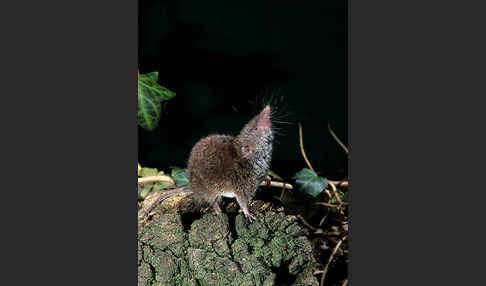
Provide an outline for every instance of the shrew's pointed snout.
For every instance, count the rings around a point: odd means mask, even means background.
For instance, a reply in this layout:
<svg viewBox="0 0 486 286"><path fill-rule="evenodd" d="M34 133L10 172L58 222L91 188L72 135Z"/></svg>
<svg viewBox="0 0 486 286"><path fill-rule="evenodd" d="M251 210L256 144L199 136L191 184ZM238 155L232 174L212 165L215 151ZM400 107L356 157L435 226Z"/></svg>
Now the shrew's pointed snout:
<svg viewBox="0 0 486 286"><path fill-rule="evenodd" d="M270 128L270 105L266 105L262 112L260 113L257 125L257 128L263 128L261 129Z"/></svg>
<svg viewBox="0 0 486 286"><path fill-rule="evenodd" d="M263 111L264 113L268 113L269 115L270 111L270 105L266 105Z"/></svg>

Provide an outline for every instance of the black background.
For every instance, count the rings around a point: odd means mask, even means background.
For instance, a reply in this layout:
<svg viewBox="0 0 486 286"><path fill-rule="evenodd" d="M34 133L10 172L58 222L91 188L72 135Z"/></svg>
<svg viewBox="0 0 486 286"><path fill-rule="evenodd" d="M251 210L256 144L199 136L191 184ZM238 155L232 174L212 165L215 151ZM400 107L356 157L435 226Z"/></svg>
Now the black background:
<svg viewBox="0 0 486 286"><path fill-rule="evenodd" d="M139 128L139 160L142 166L155 167L165 170L170 166L185 167L192 146L202 137L212 133L237 134L244 124L260 110L264 92L282 101L278 105L282 110L283 120L289 123L280 125L282 134L276 139L272 169L287 179L305 166L299 147L298 121L302 123L306 153L314 168L325 176L341 179L347 175L347 156L330 135L327 128L328 123L342 141L347 145L347 16L346 1L315 1L298 4L282 1L158 1L139 1L139 73L158 71L160 84L176 92L176 96L169 101L157 129L151 132Z"/></svg>

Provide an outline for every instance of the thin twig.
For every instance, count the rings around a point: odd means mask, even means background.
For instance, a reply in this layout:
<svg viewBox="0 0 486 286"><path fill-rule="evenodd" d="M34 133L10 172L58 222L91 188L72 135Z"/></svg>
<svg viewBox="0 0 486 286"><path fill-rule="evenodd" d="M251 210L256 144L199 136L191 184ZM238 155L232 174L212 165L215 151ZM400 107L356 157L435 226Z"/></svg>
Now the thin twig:
<svg viewBox="0 0 486 286"><path fill-rule="evenodd" d="M280 196L280 200L282 200L286 189L292 190L293 188L293 186L287 183L282 182L272 181L270 176L267 176L265 180L260 184L260 186L275 187L283 188Z"/></svg>
<svg viewBox="0 0 486 286"><path fill-rule="evenodd" d="M169 182L173 184L174 185L176 185L175 181L169 176L167 175L161 175L157 176L148 176L140 178L138 178L138 184L140 185L155 182ZM269 185L268 183L264 181L259 185L261 186L265 186L283 188L290 190L292 191L293 187L291 184L282 182L274 181L270 181Z"/></svg>
<svg viewBox="0 0 486 286"><path fill-rule="evenodd" d="M330 183L329 184L331 187L336 198L336 199L338 202L339 203L338 210L343 216L344 214L344 213L342 209L343 202L342 201L338 193L337 194L337 190L334 184Z"/></svg>
<svg viewBox="0 0 486 286"><path fill-rule="evenodd" d="M337 192L337 190L334 184L330 183L329 183L336 199L338 201L338 205L330 204L331 203L317 202L313 204L318 205L323 205L325 206L337 208L342 214L342 210L341 208L343 204L342 200ZM330 190L325 189L326 192L331 200L332 196L329 191Z"/></svg>
<svg viewBox="0 0 486 286"><path fill-rule="evenodd" d="M342 206L342 201L338 193L337 192L336 186L332 183L329 183L329 185L330 185L333 192L340 206L341 204Z"/></svg>
<svg viewBox="0 0 486 286"><path fill-rule="evenodd" d="M264 181L259 185L262 186L268 186L273 187L284 188L290 190L294 189L293 188L293 186L287 183L274 181L271 181L269 185L268 183Z"/></svg>
<svg viewBox="0 0 486 286"><path fill-rule="evenodd" d="M149 205L142 205L142 207L139 211L138 213L138 217L139 221L143 221L150 212L154 209L164 200L174 195L179 194L192 194L192 190L189 189L189 188L183 187L182 188L178 188L165 191L155 192L157 193L152 194L144 200L144 202L149 201ZM147 200L150 197L151 200L153 197L153 201Z"/></svg>
<svg viewBox="0 0 486 286"><path fill-rule="evenodd" d="M328 196L330 200L332 198L332 194L331 193L328 189L324 189L324 191Z"/></svg>
<svg viewBox="0 0 486 286"><path fill-rule="evenodd" d="M328 125L328 129L332 136L343 149L346 153L347 154L349 154L349 150L348 149L341 141L336 135L332 129L331 128L329 123Z"/></svg>
<svg viewBox="0 0 486 286"><path fill-rule="evenodd" d="M338 205L331 204L323 202L316 202L312 204L317 205L321 205L329 207L333 207L334 208L339 209L340 206Z"/></svg>
<svg viewBox="0 0 486 286"><path fill-rule="evenodd" d="M319 224L319 226L320 228L328 216L329 213L327 213L321 220Z"/></svg>
<svg viewBox="0 0 486 286"><path fill-rule="evenodd" d="M347 180L338 181L328 180L329 183L333 183L334 184L338 187L348 187L349 184Z"/></svg>
<svg viewBox="0 0 486 286"><path fill-rule="evenodd" d="M164 200L169 197L173 195L183 193L180 191L184 190L188 195L193 192L188 188L176 188L178 189L173 189L161 192L155 193L150 197L157 197L148 207L144 209L139 212L139 219L142 219L147 216L150 211L151 211ZM141 178L138 178L138 184L143 184L153 182L160 182L164 181L173 183L175 186L175 183L171 177L162 175L160 176L149 176ZM288 189L293 189L293 186L287 183L281 182L270 181L270 185L265 182L262 182L261 186L266 186L283 188Z"/></svg>
<svg viewBox="0 0 486 286"><path fill-rule="evenodd" d="M329 266L331 262L334 257L334 256L341 245L342 243L347 237L345 236L344 238L340 239L333 250L329 259L323 271L322 278L321 276L320 286L323 286L324 280L328 270Z"/></svg>
<svg viewBox="0 0 486 286"><path fill-rule="evenodd" d="M148 183L157 182L169 182L173 184L174 185L176 185L175 181L169 176L167 175L159 175L157 176L145 176L147 177L138 178L138 184L140 185Z"/></svg>
<svg viewBox="0 0 486 286"><path fill-rule="evenodd" d="M302 126L301 124L302 123L298 123L299 128L299 132L300 148L302 154L304 159L309 167L310 169L314 171L314 170L311 165L305 153L303 146Z"/></svg>
<svg viewBox="0 0 486 286"><path fill-rule="evenodd" d="M303 215L297 215L297 217L301 220L303 224L310 228L314 231L315 231L318 229L314 227L307 222L302 216Z"/></svg>
<svg viewBox="0 0 486 286"><path fill-rule="evenodd" d="M280 197L280 201L284 200L283 199L284 194L285 194L286 187L285 183L282 188L281 194Z"/></svg>

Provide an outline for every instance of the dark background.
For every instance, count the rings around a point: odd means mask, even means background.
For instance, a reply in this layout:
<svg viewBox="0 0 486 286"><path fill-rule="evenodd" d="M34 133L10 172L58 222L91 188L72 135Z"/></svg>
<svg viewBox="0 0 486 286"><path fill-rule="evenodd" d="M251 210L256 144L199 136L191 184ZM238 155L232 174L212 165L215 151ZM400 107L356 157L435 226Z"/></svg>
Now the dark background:
<svg viewBox="0 0 486 286"><path fill-rule="evenodd" d="M282 119L292 124L280 125L283 134L277 138L272 165L273 170L287 179L306 165L300 153L297 122L302 122L306 154L315 170L330 178L340 179L347 175L347 156L330 135L327 129L328 122L340 139L347 145L348 136L347 87L347 1L315 1L296 4L291 2L273 1L153 1L139 1L139 73L159 71L159 84L176 92L176 96L169 101L157 129L148 132L139 127L138 136L138 160L144 166L167 170L169 166L185 167L191 148L200 138L212 133L236 134L261 108L262 93L266 92L284 100L279 104L284 110Z"/></svg>

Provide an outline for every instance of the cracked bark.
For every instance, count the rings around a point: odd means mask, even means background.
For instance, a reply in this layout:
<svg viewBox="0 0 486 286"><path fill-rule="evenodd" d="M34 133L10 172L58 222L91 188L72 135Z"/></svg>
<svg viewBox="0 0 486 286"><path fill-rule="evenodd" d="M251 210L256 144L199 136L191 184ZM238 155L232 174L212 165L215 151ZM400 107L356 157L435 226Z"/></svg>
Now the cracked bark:
<svg viewBox="0 0 486 286"><path fill-rule="evenodd" d="M209 213L190 223L190 227L184 228L179 214L164 214L156 216L145 226L139 229L139 286L158 285L276 285L318 285L318 281L312 274L315 268L311 245L296 218L272 211L257 214L255 222L249 223L242 214L235 215L223 213L220 217Z"/></svg>

